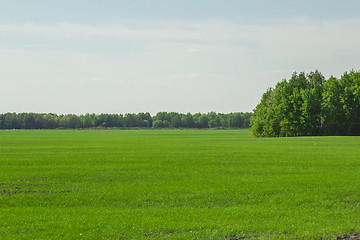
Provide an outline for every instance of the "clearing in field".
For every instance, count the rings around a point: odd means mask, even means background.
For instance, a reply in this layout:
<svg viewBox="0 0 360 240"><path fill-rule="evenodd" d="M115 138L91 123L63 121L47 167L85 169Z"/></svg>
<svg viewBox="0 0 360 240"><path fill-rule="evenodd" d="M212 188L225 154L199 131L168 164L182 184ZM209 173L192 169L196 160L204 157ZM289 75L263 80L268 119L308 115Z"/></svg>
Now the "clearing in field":
<svg viewBox="0 0 360 240"><path fill-rule="evenodd" d="M340 236L360 232L360 137L350 137L252 138L247 130L129 130L78 131L74 130L30 131L0 131L0 239L7 239L219 239L335 239Z"/></svg>

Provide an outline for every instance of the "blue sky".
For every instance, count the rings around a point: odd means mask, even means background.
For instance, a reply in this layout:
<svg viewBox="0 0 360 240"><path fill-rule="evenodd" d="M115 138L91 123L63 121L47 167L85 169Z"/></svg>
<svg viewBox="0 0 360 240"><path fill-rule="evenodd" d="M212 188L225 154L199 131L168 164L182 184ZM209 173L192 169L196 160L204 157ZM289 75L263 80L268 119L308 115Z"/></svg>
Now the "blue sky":
<svg viewBox="0 0 360 240"><path fill-rule="evenodd" d="M21 22L25 21L42 22L52 22L65 21L83 23L91 23L115 21L124 18L146 19L150 18L163 19L175 19L190 20L201 19L205 20L212 19L217 19L240 20L251 22L261 20L268 20L272 18L279 18L299 16L306 16L316 19L325 19L357 17L358 13L359 1L355 0L277 0L273 1L259 0L226 0L222 1L216 0L155 0L151 1L141 0L70 0L53 1L45 0L2 0L0 3L1 22Z"/></svg>
<svg viewBox="0 0 360 240"><path fill-rule="evenodd" d="M295 0L254 1L228 0L219 1L209 0L151 0L114 1L110 0L64 0L60 1L38 0L0 0L0 80L2 88L0 112L8 112L105 113L176 111L181 112L224 112L251 111L259 101L263 92L284 78L289 78L292 72L319 70L327 77L331 75L337 76L352 69L359 70L360 58L360 35L358 29L360 25L360 1L350 0L305 1Z"/></svg>

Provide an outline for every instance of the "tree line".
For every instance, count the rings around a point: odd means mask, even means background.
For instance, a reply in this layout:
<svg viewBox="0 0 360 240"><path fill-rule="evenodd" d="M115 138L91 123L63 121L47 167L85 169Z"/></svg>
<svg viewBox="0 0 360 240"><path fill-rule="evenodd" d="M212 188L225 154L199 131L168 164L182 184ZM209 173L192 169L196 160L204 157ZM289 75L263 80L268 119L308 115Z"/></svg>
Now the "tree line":
<svg viewBox="0 0 360 240"><path fill-rule="evenodd" d="M64 128L69 129L92 128L227 128L249 128L251 113L246 112L226 113L228 114L211 112L206 114L198 113L193 114L189 113L186 114L174 112L160 112L151 117L150 113L140 113L114 114L84 114L80 115L70 114L60 115L52 113L8 113L0 114L0 129L55 129Z"/></svg>
<svg viewBox="0 0 360 240"><path fill-rule="evenodd" d="M295 72L289 80L284 80L278 83L274 88L270 88L263 94L260 102L256 107L251 118L251 131L253 135L260 137L305 136L328 135L360 135L360 73L353 70L350 72L345 72L339 79L332 76L327 80L319 71L311 72L308 75L303 72L298 74Z"/></svg>

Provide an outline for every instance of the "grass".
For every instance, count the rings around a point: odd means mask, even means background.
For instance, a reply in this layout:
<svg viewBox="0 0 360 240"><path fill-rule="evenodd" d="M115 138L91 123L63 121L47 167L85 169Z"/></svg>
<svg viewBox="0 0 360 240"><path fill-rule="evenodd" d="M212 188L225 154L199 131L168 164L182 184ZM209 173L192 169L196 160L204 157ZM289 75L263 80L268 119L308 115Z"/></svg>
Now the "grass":
<svg viewBox="0 0 360 240"><path fill-rule="evenodd" d="M247 130L104 130L100 131L80 130L28 130L24 131L0 131L0 239L248 239L335 239L339 236L360 232L360 137L252 138Z"/></svg>

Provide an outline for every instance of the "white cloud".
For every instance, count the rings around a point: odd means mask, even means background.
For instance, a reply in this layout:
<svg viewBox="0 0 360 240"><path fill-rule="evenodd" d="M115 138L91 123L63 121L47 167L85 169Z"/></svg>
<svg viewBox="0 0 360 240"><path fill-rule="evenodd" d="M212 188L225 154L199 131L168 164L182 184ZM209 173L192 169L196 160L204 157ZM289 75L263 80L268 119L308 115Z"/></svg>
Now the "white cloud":
<svg viewBox="0 0 360 240"><path fill-rule="evenodd" d="M289 78L293 71L305 71L318 69L328 76L332 74L338 76L345 71L360 67L360 44L360 33L356 30L360 24L360 19L354 19L327 21L315 21L305 18L299 18L254 25L247 25L240 22L220 21L203 21L191 22L121 21L109 24L79 24L69 23L47 24L26 23L12 24L0 24L0 35L2 43L0 50L0 64L2 68L0 79L3 87L8 88L2 96L5 100L16 95L19 107L29 91L34 95L44 95L44 88L61 100L54 100L56 105L74 109L71 104L78 97L87 99L86 111L91 111L91 105L98 106L97 111L108 111L99 109L109 101L129 105L126 111L152 111L161 110L161 106L173 111L237 111L248 111L254 108L261 96L262 92L284 78ZM62 100L60 93L66 93L68 97ZM142 104L147 107L155 109L141 109ZM14 87L23 88L23 91L15 90ZM184 107L184 95L187 99Z"/></svg>
<svg viewBox="0 0 360 240"><path fill-rule="evenodd" d="M196 53L200 50L196 48L190 48L186 50L188 52L186 53L194 54L192 53Z"/></svg>
<svg viewBox="0 0 360 240"><path fill-rule="evenodd" d="M281 22L258 25L247 25L240 22L218 21L180 22L175 21L166 23L153 21L146 22L132 21L125 21L115 24L101 24L97 25L68 23L48 24L23 23L15 24L0 24L0 36L4 39L18 39L23 38L36 39L28 42L25 46L30 46L35 43L46 41L47 45L53 46L66 39L84 40L89 42L96 41L101 38L100 44L107 39L114 40L133 41L133 44L146 44L143 46L159 45L179 43L187 43L190 47L186 48L186 52L190 54L198 53L201 48L205 48L210 45L213 50L236 47L253 54L260 52L265 55L273 56L274 59L285 58L312 58L320 61L325 58L333 57L337 54L355 51L360 52L360 34L355 30L360 24L360 19L354 19L327 21L312 21L306 18L296 18L292 19L285 19Z"/></svg>
<svg viewBox="0 0 360 240"><path fill-rule="evenodd" d="M214 81L218 80L225 81L234 80L234 78L230 76L223 74L211 74L193 73L190 73L186 74L174 74L169 76L169 79L174 80L179 80L188 81L186 80L192 81L196 80L203 81Z"/></svg>

